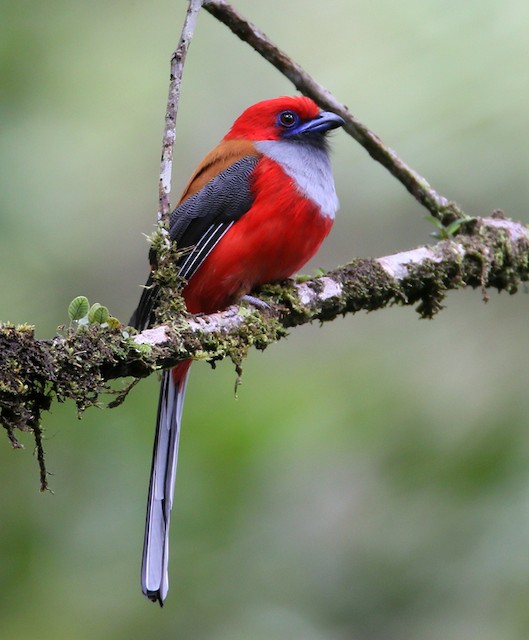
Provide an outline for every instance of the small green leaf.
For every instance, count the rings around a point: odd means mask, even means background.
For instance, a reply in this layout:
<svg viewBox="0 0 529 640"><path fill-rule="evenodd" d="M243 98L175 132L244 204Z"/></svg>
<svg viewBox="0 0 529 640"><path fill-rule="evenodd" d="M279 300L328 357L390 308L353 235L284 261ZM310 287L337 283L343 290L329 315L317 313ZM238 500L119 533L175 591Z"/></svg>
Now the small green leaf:
<svg viewBox="0 0 529 640"><path fill-rule="evenodd" d="M458 231L462 224L468 220L468 218L459 218L446 227L446 232L447 236L452 236Z"/></svg>
<svg viewBox="0 0 529 640"><path fill-rule="evenodd" d="M438 229L441 230L444 228L442 222L438 219L433 216L429 215L424 217L425 220L429 222L433 225Z"/></svg>
<svg viewBox="0 0 529 640"><path fill-rule="evenodd" d="M462 217L454 221L447 226L444 226L441 221L436 218L432 216L427 216L423 218L432 224L436 227L438 231L429 234L436 238L445 240L451 238L459 229L463 223L469 221L471 218L468 216Z"/></svg>
<svg viewBox="0 0 529 640"><path fill-rule="evenodd" d="M112 316L110 316L106 321L109 328L114 329L118 328L121 326L121 322L116 318Z"/></svg>
<svg viewBox="0 0 529 640"><path fill-rule="evenodd" d="M69 303L68 309L68 315L71 321L77 321L86 316L88 313L90 307L88 299L84 296L78 296Z"/></svg>
<svg viewBox="0 0 529 640"><path fill-rule="evenodd" d="M90 324L102 324L108 321L110 316L108 308L104 306L99 303L94 303L90 309L88 313L88 319Z"/></svg>

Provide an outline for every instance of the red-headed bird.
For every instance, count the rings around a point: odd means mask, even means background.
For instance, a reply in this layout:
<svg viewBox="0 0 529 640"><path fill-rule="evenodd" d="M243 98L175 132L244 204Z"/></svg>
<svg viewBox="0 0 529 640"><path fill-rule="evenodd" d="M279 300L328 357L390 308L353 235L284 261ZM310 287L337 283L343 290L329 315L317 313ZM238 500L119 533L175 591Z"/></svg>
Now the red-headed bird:
<svg viewBox="0 0 529 640"><path fill-rule="evenodd" d="M170 238L181 249L188 249L178 262L179 274L184 280L182 294L189 312L206 314L221 310L236 302L260 285L288 278L304 265L316 252L331 228L338 206L325 133L342 125L344 120L334 113L322 111L308 97L281 97L256 103L241 114L223 140L204 158L190 179L177 206L170 216ZM159 401L152 467L150 480L141 576L143 593L151 600L163 604L168 590L168 559L169 531L183 402L190 364L189 360L164 373ZM147 328L154 320L154 310L160 292L150 277L130 324L139 329Z"/></svg>

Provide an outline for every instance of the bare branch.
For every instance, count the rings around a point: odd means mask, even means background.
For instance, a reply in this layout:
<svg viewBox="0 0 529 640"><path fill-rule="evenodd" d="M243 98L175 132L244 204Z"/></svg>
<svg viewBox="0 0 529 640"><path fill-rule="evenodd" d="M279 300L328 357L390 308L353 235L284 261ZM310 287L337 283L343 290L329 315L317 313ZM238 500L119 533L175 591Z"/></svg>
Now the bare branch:
<svg viewBox="0 0 529 640"><path fill-rule="evenodd" d="M190 0L180 38L179 43L171 58L170 69L170 79L165 120L165 124L162 147L159 188L159 203L158 220L167 223L170 212L170 202L172 171L173 151L176 135L176 120L180 95L182 77L185 60L195 29L198 15L202 5L202 0Z"/></svg>

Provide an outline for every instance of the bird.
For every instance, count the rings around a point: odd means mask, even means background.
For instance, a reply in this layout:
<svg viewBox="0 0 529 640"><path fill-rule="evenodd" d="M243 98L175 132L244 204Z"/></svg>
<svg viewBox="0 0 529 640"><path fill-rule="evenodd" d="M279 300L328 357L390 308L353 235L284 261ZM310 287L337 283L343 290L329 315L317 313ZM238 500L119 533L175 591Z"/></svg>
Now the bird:
<svg viewBox="0 0 529 640"><path fill-rule="evenodd" d="M313 100L305 96L285 96L258 102L249 107L236 119L226 135L205 157L191 176L178 203L169 218L169 237L178 249L177 266L182 285L181 291L188 313L207 314L222 310L239 301L261 285L287 279L297 272L316 252L331 229L339 205L329 157L328 132L345 124L343 118L334 112L321 110ZM142 592L148 599L163 606L168 591L169 533L184 398L191 360L185 360L162 374L147 507L141 574ZM151 273L130 323L136 329L143 330L155 323L155 310L161 291L152 274L156 266L156 254L150 249Z"/></svg>

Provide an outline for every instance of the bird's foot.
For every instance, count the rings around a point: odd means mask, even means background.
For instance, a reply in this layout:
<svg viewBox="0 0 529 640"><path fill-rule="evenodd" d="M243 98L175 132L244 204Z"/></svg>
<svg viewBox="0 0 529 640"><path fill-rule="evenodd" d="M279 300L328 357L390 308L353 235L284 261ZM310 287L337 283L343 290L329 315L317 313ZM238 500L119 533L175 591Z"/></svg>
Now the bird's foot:
<svg viewBox="0 0 529 640"><path fill-rule="evenodd" d="M241 301L244 301L257 308L263 310L265 309L268 310L271 308L269 304L262 300L256 297L249 295L244 295L241 299Z"/></svg>

